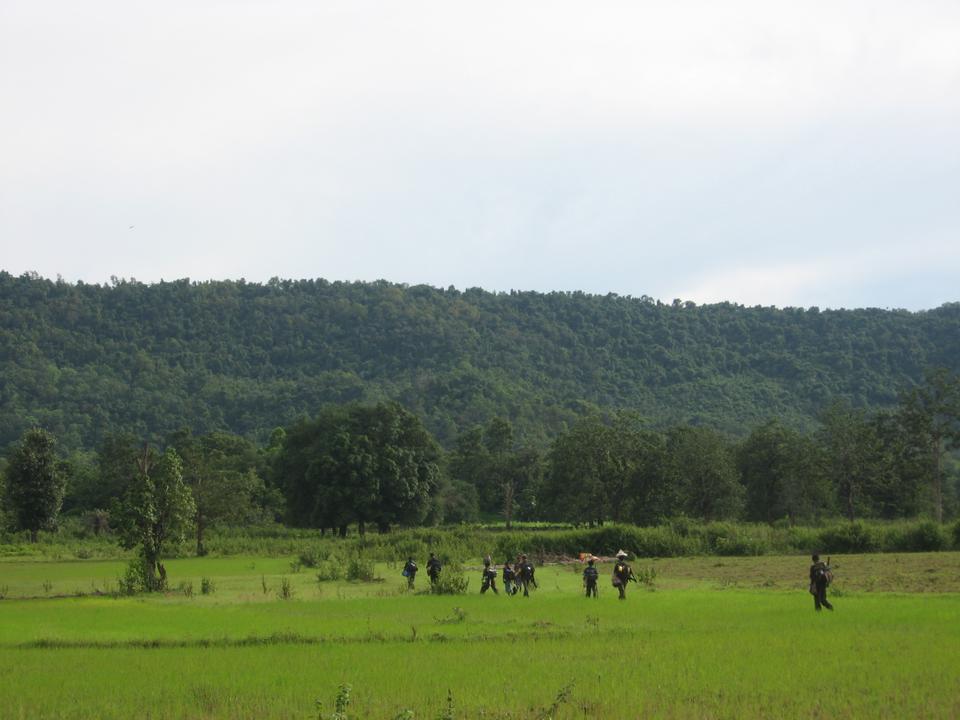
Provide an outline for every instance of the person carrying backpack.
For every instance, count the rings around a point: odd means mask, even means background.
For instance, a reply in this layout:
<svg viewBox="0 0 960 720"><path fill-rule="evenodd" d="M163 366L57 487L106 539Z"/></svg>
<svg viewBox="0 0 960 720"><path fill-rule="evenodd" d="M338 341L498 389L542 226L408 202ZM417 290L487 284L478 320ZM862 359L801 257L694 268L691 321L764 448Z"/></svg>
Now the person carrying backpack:
<svg viewBox="0 0 960 720"><path fill-rule="evenodd" d="M597 587L599 574L597 568L594 566L595 558L591 557L588 561L588 565L583 572L583 584L586 590L586 597L598 598L598 591Z"/></svg>
<svg viewBox="0 0 960 720"><path fill-rule="evenodd" d="M626 561L627 555L626 551L620 550L616 556L617 560L613 567L612 583L618 590L620 600L625 600L625 592L627 583L632 580L636 583L636 578L630 566Z"/></svg>
<svg viewBox="0 0 960 720"><path fill-rule="evenodd" d="M529 588L531 585L536 589L538 586L535 580L535 569L532 563L528 561L526 554L521 554L520 561L517 571L519 574L519 580L520 584L523 588L523 593L524 597L529 597Z"/></svg>
<svg viewBox="0 0 960 720"><path fill-rule="evenodd" d="M502 569L502 579L506 595L511 596L516 594L518 587L516 583L516 574L512 567L508 559Z"/></svg>
<svg viewBox="0 0 960 720"><path fill-rule="evenodd" d="M427 573L430 580L431 584L436 584L439 580L440 573L442 569L442 566L440 562L436 557L434 553L430 553L430 556L427 562Z"/></svg>
<svg viewBox="0 0 960 720"><path fill-rule="evenodd" d="M408 557L407 561L402 572L402 575L407 578L408 588L412 590L414 587L415 578L418 571L418 567L412 557Z"/></svg>
<svg viewBox="0 0 960 720"><path fill-rule="evenodd" d="M818 554L813 554L812 559L813 563L810 568L810 586L809 591L814 597L815 610L819 612L824 607L832 611L834 606L826 598L826 590L832 580L832 571L829 564L829 560L825 563L821 561Z"/></svg>
<svg viewBox="0 0 960 720"><path fill-rule="evenodd" d="M482 574L482 584L480 592L484 594L488 589L492 589L495 594L499 594L496 585L496 579L497 573L495 568L491 567L491 559L488 557L483 560L484 566Z"/></svg>

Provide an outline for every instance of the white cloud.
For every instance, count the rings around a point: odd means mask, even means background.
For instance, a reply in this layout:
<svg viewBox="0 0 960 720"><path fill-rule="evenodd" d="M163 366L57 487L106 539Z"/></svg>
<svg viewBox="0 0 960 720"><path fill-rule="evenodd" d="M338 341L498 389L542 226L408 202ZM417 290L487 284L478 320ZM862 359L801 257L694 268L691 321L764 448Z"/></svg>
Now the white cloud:
<svg viewBox="0 0 960 720"><path fill-rule="evenodd" d="M130 3L6 0L0 8L0 268L98 281L115 274L142 278L307 275L469 285L669 295L673 288L692 288L681 297L731 296L718 281L753 289L758 302L825 303L805 294L835 289L815 277L837 252L901 244L911 237L957 237L960 218L952 191L960 182L960 5L955 2L819 1L802 5L753 0L727 2L491 2L472 6L436 0L386 3L369 0ZM924 277L931 265L912 264L913 278ZM731 271L712 280L709 270L726 267ZM809 255L797 270L797 246Z"/></svg>
<svg viewBox="0 0 960 720"><path fill-rule="evenodd" d="M748 261L735 265L721 265L691 279L692 286L671 296L703 303L731 301L750 306L754 305L844 307L843 298L857 295L864 286L876 284L892 287L917 272L936 267L960 267L960 245L952 238L927 238L892 246L882 246L845 253L842 249L824 253L814 259L800 257L771 263L752 263ZM822 298L822 302L812 302L810 298ZM898 306L888 302L882 306ZM941 303L952 299L943 297Z"/></svg>

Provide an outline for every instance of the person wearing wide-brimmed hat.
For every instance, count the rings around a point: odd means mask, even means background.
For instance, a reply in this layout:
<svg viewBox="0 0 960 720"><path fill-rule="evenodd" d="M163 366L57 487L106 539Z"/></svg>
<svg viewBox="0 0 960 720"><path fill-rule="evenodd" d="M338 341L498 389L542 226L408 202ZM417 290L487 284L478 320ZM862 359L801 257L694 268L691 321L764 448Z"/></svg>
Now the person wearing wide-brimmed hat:
<svg viewBox="0 0 960 720"><path fill-rule="evenodd" d="M612 585L618 589L620 601L625 599L625 591L627 583L632 580L636 583L636 579L630 566L626 561L628 555L624 550L620 550L617 554L613 570Z"/></svg>

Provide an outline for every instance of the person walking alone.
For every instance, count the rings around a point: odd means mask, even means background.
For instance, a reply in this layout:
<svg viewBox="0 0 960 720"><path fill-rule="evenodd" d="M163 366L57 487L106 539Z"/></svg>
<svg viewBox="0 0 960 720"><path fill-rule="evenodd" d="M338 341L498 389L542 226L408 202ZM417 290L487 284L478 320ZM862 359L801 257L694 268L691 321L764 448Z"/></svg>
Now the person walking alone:
<svg viewBox="0 0 960 720"><path fill-rule="evenodd" d="M597 587L599 574L597 569L594 565L596 559L592 557L588 561L588 565L583 572L583 584L586 591L586 597L598 598L598 591Z"/></svg>
<svg viewBox="0 0 960 720"><path fill-rule="evenodd" d="M827 600L826 591L828 586L832 580L832 573L829 563L829 558L827 563L822 562L818 554L813 554L812 559L813 563L810 568L810 592L814 597L815 611L820 612L823 606L832 611L834 606Z"/></svg>

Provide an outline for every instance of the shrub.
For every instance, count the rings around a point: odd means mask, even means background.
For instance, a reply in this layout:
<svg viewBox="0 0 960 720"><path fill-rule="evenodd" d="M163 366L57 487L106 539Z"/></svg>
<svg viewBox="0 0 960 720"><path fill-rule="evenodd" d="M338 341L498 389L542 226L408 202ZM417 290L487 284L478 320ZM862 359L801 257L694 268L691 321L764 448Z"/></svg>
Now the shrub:
<svg viewBox="0 0 960 720"><path fill-rule="evenodd" d="M375 567L374 562L358 556L351 559L347 565L346 574L347 581L371 582L376 580Z"/></svg>
<svg viewBox="0 0 960 720"><path fill-rule="evenodd" d="M320 562L320 552L314 547L308 547L301 550L298 556L299 564L304 567L311 568L317 567Z"/></svg>
<svg viewBox="0 0 960 720"><path fill-rule="evenodd" d="M177 590L185 596L189 598L193 596L193 586L192 582L188 581L183 581L179 583Z"/></svg>
<svg viewBox="0 0 960 720"><path fill-rule="evenodd" d="M278 599L284 600L288 600L292 599L294 592L290 581L287 577L283 577L279 588L277 594Z"/></svg>
<svg viewBox="0 0 960 720"><path fill-rule="evenodd" d="M335 561L327 560L322 561L318 564L316 577L318 582L340 580L344 578L344 571L342 563Z"/></svg>
<svg viewBox="0 0 960 720"><path fill-rule="evenodd" d="M904 545L903 550L915 552L932 551L940 551L946 549L948 545L948 537L941 525L932 521L923 521L912 527L904 534L903 541Z"/></svg>
<svg viewBox="0 0 960 720"><path fill-rule="evenodd" d="M826 528L819 533L819 551L833 553L863 553L875 551L879 545L878 533L861 521L857 521Z"/></svg>
<svg viewBox="0 0 960 720"><path fill-rule="evenodd" d="M960 518L954 524L952 529L953 545L954 549L960 550Z"/></svg>
<svg viewBox="0 0 960 720"><path fill-rule="evenodd" d="M212 579L205 577L201 578L201 594L206 595L213 594L216 589L215 584Z"/></svg>
<svg viewBox="0 0 960 720"><path fill-rule="evenodd" d="M430 584L430 592L434 594L449 595L465 594L469 583L468 579L464 573L462 566L458 563L449 563L444 565L437 582Z"/></svg>
<svg viewBox="0 0 960 720"><path fill-rule="evenodd" d="M118 580L118 590L121 595L134 595L146 591L148 587L148 583L143 559L138 557L131 560L128 564L124 574Z"/></svg>

